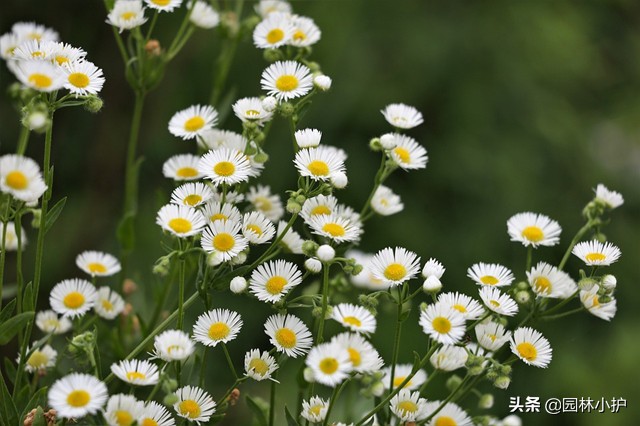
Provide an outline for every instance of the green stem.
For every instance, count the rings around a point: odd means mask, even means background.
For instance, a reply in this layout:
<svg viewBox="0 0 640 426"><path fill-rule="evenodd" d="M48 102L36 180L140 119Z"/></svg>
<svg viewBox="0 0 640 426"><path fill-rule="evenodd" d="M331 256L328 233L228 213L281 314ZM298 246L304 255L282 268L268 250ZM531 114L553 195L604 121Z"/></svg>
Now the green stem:
<svg viewBox="0 0 640 426"><path fill-rule="evenodd" d="M238 380L238 376L236 371L229 353L227 347L225 343L221 343L222 348L226 358L227 362L232 373L235 379Z"/></svg>
<svg viewBox="0 0 640 426"><path fill-rule="evenodd" d="M335 387L329 402L329 405L323 422L323 426L327 426L330 416L332 410L342 391L345 386L350 380L350 378L346 378L340 386Z"/></svg>
<svg viewBox="0 0 640 426"><path fill-rule="evenodd" d="M554 312L561 308L571 301L575 297L579 294L580 290L578 290L575 292L569 297L561 301L557 304L551 307L544 312L544 315L548 315L553 312Z"/></svg>
<svg viewBox="0 0 640 426"><path fill-rule="evenodd" d="M269 421L269 426L273 426L274 425L275 417L275 406L276 386L277 384L275 380L273 380L272 382L271 380L270 393L270 398ZM274 379L276 379L277 379L277 377L278 369L274 374Z"/></svg>
<svg viewBox="0 0 640 426"><path fill-rule="evenodd" d="M225 85L234 56L241 36L240 31L238 33L225 40L221 50L216 60L214 76L213 85L210 97L210 105L216 106L221 98L222 92ZM240 13L243 4L243 0L237 2L240 9ZM239 12L236 16L240 16Z"/></svg>
<svg viewBox="0 0 640 426"><path fill-rule="evenodd" d="M597 222L593 220L590 220L578 231L570 243L558 267L559 271L563 269L571 254L573 248L577 243L591 228L597 224Z"/></svg>
<svg viewBox="0 0 640 426"><path fill-rule="evenodd" d="M395 370L397 362L400 346L401 332L402 320L401 320L403 304L403 292L400 286L397 287L398 297L397 312L396 325L394 337L394 342L391 365L391 371L390 378L389 387L390 393L394 388Z"/></svg>
<svg viewBox="0 0 640 426"><path fill-rule="evenodd" d="M532 261L532 256L533 248L530 244L527 249L526 264L526 266L525 271L529 271L531 269Z"/></svg>
<svg viewBox="0 0 640 426"><path fill-rule="evenodd" d="M28 143L30 132L30 131L27 127L23 126L21 126L21 128L17 146L16 153L19 155L23 155L25 154Z"/></svg>
<svg viewBox="0 0 640 426"><path fill-rule="evenodd" d="M179 44L182 37L190 22L190 17L197 1L192 1L188 10L182 21L181 25L168 50L170 58L174 56L172 54L176 48Z"/></svg>
<svg viewBox="0 0 640 426"><path fill-rule="evenodd" d="M179 277L178 300L178 319L177 328L182 330L183 326L184 314L184 294L185 286L186 264L186 259L179 259Z"/></svg>
<svg viewBox="0 0 640 426"><path fill-rule="evenodd" d="M239 384L245 381L249 378L248 376L244 376L235 380L234 382L224 395L220 399L217 403L218 406L220 406Z"/></svg>
<svg viewBox="0 0 640 426"><path fill-rule="evenodd" d="M22 258L23 242L21 221L22 217L22 209L20 208L16 214L14 221L17 242L16 263L17 298L17 311L18 313L22 312L23 296L23 281L24 283L22 268ZM19 341L21 341L22 331L21 329L19 332Z"/></svg>
<svg viewBox="0 0 640 426"><path fill-rule="evenodd" d="M381 163L375 177L374 181L374 185L372 190L369 195L367 200L361 210L360 214L361 218L365 217L367 213L371 207L371 202L378 188L382 183L386 177L385 175L386 165L386 155L383 151L381 158Z"/></svg>
<svg viewBox="0 0 640 426"><path fill-rule="evenodd" d="M208 346L205 346L203 352L201 363L200 375L199 380L199 386L200 388L204 388L205 384L205 376L206 362L206 358L208 350Z"/></svg>
<svg viewBox="0 0 640 426"><path fill-rule="evenodd" d="M324 339L323 335L325 318L328 306L329 278L329 274L330 264L323 261L323 276L322 299L322 305L321 314L319 322L318 332L316 336L316 344L322 343Z"/></svg>
<svg viewBox="0 0 640 426"><path fill-rule="evenodd" d="M152 32L155 27L157 20L159 12L158 10L155 10L146 36L144 40L144 44L146 45L146 43L150 40Z"/></svg>
<svg viewBox="0 0 640 426"><path fill-rule="evenodd" d="M546 321L550 320L553 320L568 316L577 313L584 311L585 309L582 305L581 307L555 315L544 315L539 318Z"/></svg>
<svg viewBox="0 0 640 426"><path fill-rule="evenodd" d="M6 199L6 208L5 213L2 219L2 225L3 225L1 241L0 252L0 310L2 307L2 298L4 278L4 274L6 255L6 249L5 251L7 229L8 219L10 212L11 203L11 199ZM18 309L20 309L20 304L18 301Z"/></svg>
<svg viewBox="0 0 640 426"><path fill-rule="evenodd" d="M424 421L426 424L430 420L444 408L446 404L450 402L469 380L472 376L467 375L460 383L456 388L451 391L445 400L441 402L437 409L430 414Z"/></svg>
<svg viewBox="0 0 640 426"><path fill-rule="evenodd" d="M419 393L421 396L431 382L438 374L441 370L436 369L436 370L432 371L434 372L428 376L427 380L423 383L419 389Z"/></svg>

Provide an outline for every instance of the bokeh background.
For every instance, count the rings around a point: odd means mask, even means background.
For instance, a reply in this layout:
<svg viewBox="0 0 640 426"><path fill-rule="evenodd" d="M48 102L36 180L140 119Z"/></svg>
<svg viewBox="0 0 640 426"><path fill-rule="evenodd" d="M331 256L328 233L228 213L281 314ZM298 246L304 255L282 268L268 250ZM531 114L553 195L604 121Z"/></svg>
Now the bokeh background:
<svg viewBox="0 0 640 426"><path fill-rule="evenodd" d="M508 241L505 222L512 214L523 211L543 212L563 225L562 246L537 251L535 260L558 261L575 231L582 225L580 213L598 182L623 193L626 205L614 212L605 232L622 250L623 258L609 270L618 277L618 314L611 324L586 314L536 326L550 339L555 359L546 371L518 364L509 390L495 390L496 415L508 415L508 396L619 398L626 398L628 406L616 414L522 414L526 425L631 425L640 421L638 356L640 349L639 294L640 176L640 3L630 0L587 2L550 2L522 1L461 2L348 0L293 1L295 12L312 17L324 32L312 55L334 82L331 92L317 97L300 125L322 129L324 142L347 149L350 184L338 197L359 208L366 198L379 160L368 148L368 140L390 130L378 111L391 102L401 102L416 106L425 115L425 124L409 132L429 150L428 169L410 173L397 172L387 183L402 197L407 209L399 215L371 220L360 247L371 252L387 246L402 245L426 258L435 256L448 268L443 280L446 289L474 293L476 288L466 276L466 268L477 261L504 263L524 277L525 249ZM68 195L67 207L48 236L43 293L61 279L78 276L73 260L82 249L98 249L116 252L115 229L121 210L125 150L133 96L123 76L123 69L101 0L1 1L0 32L7 32L15 21L34 21L58 29L63 41L85 48L91 61L103 68L107 81L103 91L104 110L94 115L77 108L59 111L55 121L53 159L55 166L54 199ZM161 253L159 228L153 223L158 206L168 200L172 185L161 176L162 161L175 153L192 151L192 143L172 138L166 127L173 112L210 99L213 63L221 46L216 31L199 30L172 64L159 88L148 96L141 131L141 151L145 158L141 174L141 197L135 279L140 289L133 299L136 310L151 313L149 298L158 282L151 274L152 263ZM266 145L271 159L263 176L280 195L296 181L286 123L277 122ZM267 63L247 39L239 46L228 86L236 97L260 95L259 76ZM240 296L218 295L213 304L235 308L244 315L246 327L234 349L238 360L247 348L267 343L260 326L270 309ZM19 119L5 93L13 78L3 65L0 69L0 148L3 153L14 151ZM382 308L374 341L387 361L391 358L393 313ZM401 361L410 363L412 350L423 350L425 340L418 327L416 308L403 333L405 343ZM219 352L209 356L208 384L220 394L232 382ZM161 43L168 44L180 21L162 15L156 33ZM224 424L245 424L246 407L243 401ZM31 138L28 154L41 162L43 137ZM220 127L240 131L240 121L227 114ZM256 384L250 392L267 397L268 386ZM575 277L580 264L572 258L568 264ZM295 403L294 395L282 394L289 406ZM463 404L473 408L477 401L471 396ZM444 390L439 388L432 398L444 398ZM30 245L26 259L32 259L34 244ZM218 105L224 117L229 105ZM35 242L35 231L27 235Z"/></svg>

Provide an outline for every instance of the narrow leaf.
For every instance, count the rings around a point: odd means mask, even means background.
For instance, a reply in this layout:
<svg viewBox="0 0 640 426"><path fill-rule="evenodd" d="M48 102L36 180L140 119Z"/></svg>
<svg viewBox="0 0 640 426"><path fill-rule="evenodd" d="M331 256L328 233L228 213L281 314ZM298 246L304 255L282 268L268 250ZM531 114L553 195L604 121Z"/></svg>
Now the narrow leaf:
<svg viewBox="0 0 640 426"><path fill-rule="evenodd" d="M14 309L15 309L16 301L17 300L13 299L4 307L0 313L0 324L4 323L13 313Z"/></svg>
<svg viewBox="0 0 640 426"><path fill-rule="evenodd" d="M45 220L44 232L46 233L53 225L58 218L62 211L66 203L66 197L64 197L55 204L47 213Z"/></svg>
<svg viewBox="0 0 640 426"><path fill-rule="evenodd" d="M13 317L9 319L0 325L0 345L4 345L8 343L15 336L19 330L23 329L29 321L33 319L34 315L33 311L28 312L24 312Z"/></svg>
<svg viewBox="0 0 640 426"><path fill-rule="evenodd" d="M299 426L299 424L298 422L290 412L287 406L285 404L285 412L287 423L288 426Z"/></svg>
<svg viewBox="0 0 640 426"><path fill-rule="evenodd" d="M246 397L247 404L256 417L257 423L261 426L268 426L267 418L266 414L260 406L254 399L249 396Z"/></svg>

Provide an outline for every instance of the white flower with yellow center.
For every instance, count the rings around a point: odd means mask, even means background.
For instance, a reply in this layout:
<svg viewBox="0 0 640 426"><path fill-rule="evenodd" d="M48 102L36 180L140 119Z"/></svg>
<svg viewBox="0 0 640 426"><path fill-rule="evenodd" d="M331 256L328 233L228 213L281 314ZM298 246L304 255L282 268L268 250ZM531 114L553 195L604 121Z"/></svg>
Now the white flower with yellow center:
<svg viewBox="0 0 640 426"><path fill-rule="evenodd" d="M59 37L58 33L54 30L33 22L18 22L13 24L11 31L22 40L54 41L58 41Z"/></svg>
<svg viewBox="0 0 640 426"><path fill-rule="evenodd" d="M125 30L130 30L143 25L147 20L144 15L144 9L142 1L138 0L117 0L113 8L109 13L107 17L106 23L118 28L120 33Z"/></svg>
<svg viewBox="0 0 640 426"><path fill-rule="evenodd" d="M102 408L108 398L108 394L106 385L95 377L91 375L78 373L73 373L59 379L49 388L48 395L48 405L55 410L57 417L69 419L73 418L75 419L83 417L89 414L92 415L97 414Z"/></svg>
<svg viewBox="0 0 640 426"><path fill-rule="evenodd" d="M272 374L278 367L275 359L266 351L262 352L258 349L252 349L245 354L244 363L245 375L257 381L261 381L266 379L270 379Z"/></svg>
<svg viewBox="0 0 640 426"><path fill-rule="evenodd" d="M97 315L108 320L112 320L122 313L125 307L125 302L121 296L110 288L105 286L98 289L94 309Z"/></svg>
<svg viewBox="0 0 640 426"><path fill-rule="evenodd" d="M320 195L309 198L303 203L300 215L307 223L312 217L320 215L330 215L336 212L338 201L333 195Z"/></svg>
<svg viewBox="0 0 640 426"><path fill-rule="evenodd" d="M276 232L275 227L271 221L266 216L259 212L251 212L244 215L242 221L242 232L249 242L253 244L263 244L268 242L272 239Z"/></svg>
<svg viewBox="0 0 640 426"><path fill-rule="evenodd" d="M371 260L370 267L374 277L387 283L393 286L399 285L415 277L420 272L420 259L415 253L400 247L393 248L388 247L379 251Z"/></svg>
<svg viewBox="0 0 640 426"><path fill-rule="evenodd" d="M595 201L605 205L608 209L614 209L620 206L624 203L624 199L622 195L618 192L609 190L606 186L602 184L598 184L595 190Z"/></svg>
<svg viewBox="0 0 640 426"><path fill-rule="evenodd" d="M374 255L351 249L345 253L345 257L355 259L357 263L361 265L362 269L360 273L354 276L351 276L351 282L357 287L375 291L390 288L390 282L377 278L373 273L370 264L371 261L374 257Z"/></svg>
<svg viewBox="0 0 640 426"><path fill-rule="evenodd" d="M261 99L257 97L249 97L247 98L242 98L235 102L232 107L235 114L242 122L253 122L259 125L262 125L273 117L273 112L268 112L263 108Z"/></svg>
<svg viewBox="0 0 640 426"><path fill-rule="evenodd" d="M123 360L118 363L112 364L110 368L113 374L121 380L132 385L141 386L156 385L159 380L159 374L157 366L149 361L133 359L134 360Z"/></svg>
<svg viewBox="0 0 640 426"><path fill-rule="evenodd" d="M479 345L485 349L491 351L495 351L502 347L511 337L511 332L506 330L502 324L491 321L485 322L476 325L475 330L476 337Z"/></svg>
<svg viewBox="0 0 640 426"><path fill-rule="evenodd" d="M257 14L263 18L266 18L269 14L274 13L285 13L289 14L292 12L291 5L287 1L281 0L261 0L254 8Z"/></svg>
<svg viewBox="0 0 640 426"><path fill-rule="evenodd" d="M251 164L245 155L234 149L224 147L219 149L210 151L204 154L199 163L198 170L206 178L211 180L214 185L226 184L231 185L248 180L251 172Z"/></svg>
<svg viewBox="0 0 640 426"><path fill-rule="evenodd" d="M14 55L15 51L23 41L16 34L10 33L6 33L0 37L0 57L5 60L14 59Z"/></svg>
<svg viewBox="0 0 640 426"><path fill-rule="evenodd" d="M434 276L439 279L441 279L446 269L445 269L441 263L434 258L430 258L425 264L422 270L422 277L427 278Z"/></svg>
<svg viewBox="0 0 640 426"><path fill-rule="evenodd" d="M423 123L423 115L414 107L399 103L387 105L381 112L388 123L397 128L406 129L411 129Z"/></svg>
<svg viewBox="0 0 640 426"><path fill-rule="evenodd" d="M465 331L465 319L462 313L448 305L439 302L428 305L426 309L421 312L419 323L422 327L424 332L437 342L445 344L454 344L459 342L464 337Z"/></svg>
<svg viewBox="0 0 640 426"><path fill-rule="evenodd" d="M63 316L59 318L55 312L51 310L45 310L37 313L36 318L36 324L39 329L44 333L49 334L63 334L70 330L72 326L71 321L67 317Z"/></svg>
<svg viewBox="0 0 640 426"><path fill-rule="evenodd" d="M56 46L56 42L33 40L28 40L18 45L13 52L13 58L20 61L35 60L40 61L51 60L51 56Z"/></svg>
<svg viewBox="0 0 640 426"><path fill-rule="evenodd" d="M257 187L250 187L246 196L247 200L251 203L254 209L262 213L273 222L278 221L284 214L284 210L282 202L279 195L271 193L269 186L258 185Z"/></svg>
<svg viewBox="0 0 640 426"><path fill-rule="evenodd" d="M174 114L170 120L168 126L169 132L175 136L186 140L195 138L207 130L212 128L216 125L218 118L218 114L214 108L208 105L193 105Z"/></svg>
<svg viewBox="0 0 640 426"><path fill-rule="evenodd" d="M499 264L489 264L480 262L471 266L467 271L467 276L473 280L477 284L482 286L495 287L508 286L514 281L514 274L507 268Z"/></svg>
<svg viewBox="0 0 640 426"><path fill-rule="evenodd" d="M312 19L302 16L295 15L292 17L293 33L287 44L298 47L307 47L315 44L321 39L321 31Z"/></svg>
<svg viewBox="0 0 640 426"><path fill-rule="evenodd" d="M299 148L314 148L319 146L321 141L322 132L316 129L307 128L298 130L294 134L295 139Z"/></svg>
<svg viewBox="0 0 640 426"><path fill-rule="evenodd" d="M240 134L232 131L213 128L215 129L208 129L198 136L198 145L206 150L216 150L223 147L231 147L246 146L246 139Z"/></svg>
<svg viewBox="0 0 640 426"><path fill-rule="evenodd" d="M529 327L520 327L514 331L512 338L510 340L510 347L512 352L527 364L542 368L547 367L552 358L552 350L548 340L539 332Z"/></svg>
<svg viewBox="0 0 640 426"><path fill-rule="evenodd" d="M274 49L289 43L294 33L294 28L290 14L274 12L270 14L257 25L253 32L253 42L256 47L262 49Z"/></svg>
<svg viewBox="0 0 640 426"><path fill-rule="evenodd" d="M89 61L82 61L80 62L66 64L62 69L64 70L66 79L64 87L77 96L79 95L86 96L90 94L95 95L101 91L105 81L102 70Z"/></svg>
<svg viewBox="0 0 640 426"><path fill-rule="evenodd" d="M526 273L529 284L534 293L539 297L552 298L557 298L566 299L575 293L578 289L577 285L573 279L566 273L553 266L543 262L539 262L536 266Z"/></svg>
<svg viewBox="0 0 640 426"><path fill-rule="evenodd" d="M468 354L466 349L462 347L450 345L444 345L434 352L430 359L430 362L435 369L446 371L453 371L464 366L468 358Z"/></svg>
<svg viewBox="0 0 640 426"><path fill-rule="evenodd" d="M596 240L584 242L576 244L572 251L572 253L583 261L586 265L593 266L607 266L617 261L621 255L619 248L609 242L603 243Z"/></svg>
<svg viewBox="0 0 640 426"><path fill-rule="evenodd" d="M465 411L460 408L457 404L450 402L445 404L443 408L431 418L431 420L425 425L432 426L471 426L474 424L472 420ZM439 408L442 403L441 401L435 401L427 403L426 408L427 417L433 413Z"/></svg>
<svg viewBox="0 0 640 426"><path fill-rule="evenodd" d="M189 18L192 24L200 28L206 29L210 29L214 28L218 26L220 22L220 16L217 11L204 1L197 0L195 5Z"/></svg>
<svg viewBox="0 0 640 426"><path fill-rule="evenodd" d="M157 10L161 12L172 12L175 8L179 8L182 4L182 0L145 0L145 3L151 8Z"/></svg>
<svg viewBox="0 0 640 426"><path fill-rule="evenodd" d="M403 389L391 399L390 403L391 411L403 422L415 422L420 421L426 418L428 413L426 409L427 407L427 400L423 398L420 398L420 393L417 391L413 393L407 389Z"/></svg>
<svg viewBox="0 0 640 426"><path fill-rule="evenodd" d="M323 422L326 416L328 409L329 405L329 401L323 399L318 396L312 396L309 401L303 400L301 416L310 422L315 423L319 423Z"/></svg>
<svg viewBox="0 0 640 426"><path fill-rule="evenodd" d="M177 425L168 410L162 405L154 401L149 401L145 406L137 420L138 426L174 426Z"/></svg>
<svg viewBox="0 0 640 426"><path fill-rule="evenodd" d="M240 232L240 224L229 221L222 221L218 220L209 225L204 231L201 240L201 245L204 250L209 253L215 252L220 256L223 262L230 260L235 257L248 246L248 241L244 238Z"/></svg>
<svg viewBox="0 0 640 426"><path fill-rule="evenodd" d="M69 44L60 42L55 42L52 46L52 52L50 58L55 65L63 66L77 63L84 60L86 53L85 51L79 48L74 47Z"/></svg>
<svg viewBox="0 0 640 426"><path fill-rule="evenodd" d="M296 153L294 163L301 176L309 177L316 181L328 181L333 173L340 172L345 172L344 161L340 157L336 151L324 145L314 148L310 148L302 149Z"/></svg>
<svg viewBox="0 0 640 426"><path fill-rule="evenodd" d="M304 241L298 233L291 228L290 227L280 241L280 244L283 248L285 252L296 254L303 254L302 247ZM279 221L278 225L277 234L278 239L287 228L287 223L283 221Z"/></svg>
<svg viewBox="0 0 640 426"><path fill-rule="evenodd" d="M243 157L249 162L250 166L248 173L248 177L259 177L264 167L264 163L255 162L255 156L257 153L257 148L254 142L250 142L245 138L240 135L236 134L228 137L216 148L211 148L215 151L224 148L226 148ZM204 144L212 144L212 140L208 135L214 132L212 131L206 134L202 139ZM248 155L245 152L249 146L256 154Z"/></svg>
<svg viewBox="0 0 640 426"><path fill-rule="evenodd" d="M214 201L210 201L204 205L202 212L209 224L219 221L235 223L241 222L242 218L240 211L234 205L226 203L224 204Z"/></svg>
<svg viewBox="0 0 640 426"><path fill-rule="evenodd" d="M389 188L383 185L379 185L371 201L371 208L377 213L383 216L387 216L395 214L403 210L404 206L400 197Z"/></svg>
<svg viewBox="0 0 640 426"><path fill-rule="evenodd" d="M507 222L508 233L512 241L520 242L526 247L531 245L534 249L539 246L553 246L559 243L560 236L562 229L557 222L544 215L530 212L519 213L511 217Z"/></svg>
<svg viewBox="0 0 640 426"><path fill-rule="evenodd" d="M295 358L306 353L312 345L313 341L312 335L306 325L297 316L289 315L275 314L266 319L264 328L266 333L270 338L270 342L275 347L278 352L283 352L290 357Z"/></svg>
<svg viewBox="0 0 640 426"><path fill-rule="evenodd" d="M184 205L167 204L158 211L156 219L156 223L165 230L177 237L182 238L186 238L200 233L206 224L206 220L200 211Z"/></svg>
<svg viewBox="0 0 640 426"><path fill-rule="evenodd" d="M348 351L353 370L360 373L371 373L379 371L383 367L384 363L377 350L361 335L356 333L344 332L332 338L331 342Z"/></svg>
<svg viewBox="0 0 640 426"><path fill-rule="evenodd" d="M212 397L204 390L198 387L192 386L186 386L176 390L175 394L178 399L173 406L178 416L182 417L199 424L202 422L208 422L213 414L216 412L216 404Z"/></svg>
<svg viewBox="0 0 640 426"><path fill-rule="evenodd" d="M2 249L2 236L4 232L4 248L8 251L14 251L18 250L18 237L16 232L15 223L11 221L6 223L6 231L3 229L5 228L4 224L0 222L0 252ZM20 236L22 251L27 243L26 232L22 226Z"/></svg>
<svg viewBox="0 0 640 426"><path fill-rule="evenodd" d="M591 314L609 322L615 315L617 310L617 302L615 298L611 298L608 302L601 302L600 296L598 292L599 287L595 286L590 290L584 290L580 291L580 299L582 304Z"/></svg>
<svg viewBox="0 0 640 426"><path fill-rule="evenodd" d="M194 208L203 204L213 198L213 192L210 187L200 182L189 182L178 187L172 192L171 199L171 203L182 205Z"/></svg>
<svg viewBox="0 0 640 426"><path fill-rule="evenodd" d="M186 333L180 330L168 330L158 335L154 339L154 357L161 359L167 362L176 361L181 361L185 360L194 352L195 348L194 342L189 337Z"/></svg>
<svg viewBox="0 0 640 426"><path fill-rule="evenodd" d="M143 412L144 406L144 401L138 401L133 395L118 394L110 397L107 403L107 407L104 413L104 417L109 426L132 426Z"/></svg>
<svg viewBox="0 0 640 426"><path fill-rule="evenodd" d="M204 176L198 171L198 165L201 157L190 154L179 154L169 158L163 165L162 171L165 177L178 181L183 181L198 180Z"/></svg>
<svg viewBox="0 0 640 426"><path fill-rule="evenodd" d="M448 306L461 313L466 320L474 320L479 318L486 312L479 302L464 294L456 292L450 292L448 293L443 293L438 296L438 303Z"/></svg>
<svg viewBox="0 0 640 426"><path fill-rule="evenodd" d="M0 157L0 191L11 194L16 199L29 203L33 202L40 198L47 188L40 171L38 164L30 158L19 155L9 154Z"/></svg>
<svg viewBox="0 0 640 426"><path fill-rule="evenodd" d="M27 360L24 365L25 371L32 373L44 374L46 370L55 366L57 356L57 352L49 345L45 345L37 349L27 349ZM20 363L20 355L15 362Z"/></svg>
<svg viewBox="0 0 640 426"><path fill-rule="evenodd" d="M519 309L517 304L511 297L506 294L503 294L499 289L488 286L482 286L479 290L479 294L485 305L488 308L492 311L504 316L513 316L517 314Z"/></svg>
<svg viewBox="0 0 640 426"><path fill-rule="evenodd" d="M92 276L111 276L121 271L121 267L120 262L112 255L107 253L96 251L86 251L79 254L76 258L76 265L83 271Z"/></svg>
<svg viewBox="0 0 640 426"><path fill-rule="evenodd" d="M201 343L206 346L214 347L220 343L226 343L236 338L242 327L243 321L238 313L227 309L214 309L199 316L193 327L193 339Z"/></svg>
<svg viewBox="0 0 640 426"><path fill-rule="evenodd" d="M396 364L395 373L393 381L393 389L398 388L412 372L412 364ZM427 380L427 373L421 369L402 387L406 390L412 390L417 389ZM381 380L386 390L389 389L391 384L391 365L382 369L383 376Z"/></svg>
<svg viewBox="0 0 640 426"><path fill-rule="evenodd" d="M408 136L395 133L397 134L390 134L394 141L394 148L387 150L387 156L391 159L401 168L405 170L421 169L425 168L428 161L427 150L412 138Z"/></svg>
<svg viewBox="0 0 640 426"><path fill-rule="evenodd" d="M80 279L69 279L62 281L55 285L51 291L49 300L51 306L54 311L64 316L73 318L82 316L94 306L97 296L97 292L94 286L90 282Z"/></svg>
<svg viewBox="0 0 640 426"><path fill-rule="evenodd" d="M333 319L340 323L345 327L353 331L360 333L367 334L375 332L377 323L375 317L367 310L363 307L348 303L342 303L333 307L331 314L332 319Z"/></svg>
<svg viewBox="0 0 640 426"><path fill-rule="evenodd" d="M338 243L354 241L359 240L362 230L359 224L351 222L350 220L333 214L329 215L317 215L313 216L309 219L308 223L314 234L326 237Z"/></svg>
<svg viewBox="0 0 640 426"><path fill-rule="evenodd" d="M302 273L295 264L282 260L276 260L261 264L253 272L250 279L250 292L256 296L259 300L267 302L275 303L279 301L290 291L302 282Z"/></svg>
<svg viewBox="0 0 640 426"><path fill-rule="evenodd" d="M330 387L335 387L347 378L353 369L348 351L336 343L323 343L312 348L309 353L305 362L308 367L312 370L315 381Z"/></svg>
<svg viewBox="0 0 640 426"><path fill-rule="evenodd" d="M313 86L312 76L309 67L294 61L278 61L271 65L263 71L260 82L262 89L268 91L268 94L275 97L280 101L285 101L303 96L310 92Z"/></svg>

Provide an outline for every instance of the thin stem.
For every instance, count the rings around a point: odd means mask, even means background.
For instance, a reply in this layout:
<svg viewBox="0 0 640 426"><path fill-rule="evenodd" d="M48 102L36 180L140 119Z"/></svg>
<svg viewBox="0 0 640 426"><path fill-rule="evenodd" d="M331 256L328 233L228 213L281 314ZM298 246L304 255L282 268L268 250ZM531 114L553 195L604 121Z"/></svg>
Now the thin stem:
<svg viewBox="0 0 640 426"><path fill-rule="evenodd" d="M343 383L339 386L335 387L329 402L329 405L323 422L323 426L327 426L330 416L332 410L342 391L346 384L350 381L350 377L343 381Z"/></svg>
<svg viewBox="0 0 640 426"><path fill-rule="evenodd" d="M436 369L435 371L428 376L427 380L423 383L419 389L419 393L421 396L431 382L438 374L441 370Z"/></svg>
<svg viewBox="0 0 640 426"><path fill-rule="evenodd" d="M430 420L445 407L445 405L451 401L454 397L463 387L469 380L472 376L467 375L460 383L456 388L452 390L445 400L441 402L437 409L430 414L425 420L426 423Z"/></svg>
<svg viewBox="0 0 640 426"><path fill-rule="evenodd" d="M201 365L199 381L199 386L200 388L204 388L205 382L205 377L206 359L208 348L209 347L205 346L204 349L201 362L202 363Z"/></svg>
<svg viewBox="0 0 640 426"><path fill-rule="evenodd" d="M370 205L374 195L377 190L379 186L384 180L385 176L386 162L386 155L383 151L381 158L381 163L375 177L374 181L374 185L372 190L369 195L367 200L364 205L360 213L361 218L365 217L370 208Z"/></svg>
<svg viewBox="0 0 640 426"><path fill-rule="evenodd" d="M527 249L526 264L526 266L525 271L529 271L531 269L532 261L532 256L533 248L530 244Z"/></svg>
<svg viewBox="0 0 640 426"><path fill-rule="evenodd" d="M4 272L6 256L6 248L5 250L6 242L7 228L9 213L10 215L11 200L7 198L6 203L6 208L5 213L2 219L2 226L3 224L0 251L0 308L2 308L2 297L4 278ZM17 307L20 309L20 306ZM20 305L20 303L17 304Z"/></svg>
<svg viewBox="0 0 640 426"><path fill-rule="evenodd" d="M321 314L319 322L318 332L316 336L316 344L322 343L324 339L323 335L325 318L328 306L329 279L329 275L330 263L323 263L323 276L322 299L322 305Z"/></svg>
<svg viewBox="0 0 640 426"><path fill-rule="evenodd" d="M190 19L191 14L195 6L196 2L197 1L193 1L190 6L181 24L181 25L168 50L169 54L169 60L175 55L174 51L179 44L184 32L187 28L187 25L189 25Z"/></svg>
<svg viewBox="0 0 640 426"><path fill-rule="evenodd" d="M217 403L218 406L222 404L226 399L233 391L239 384L245 381L249 378L248 376L244 376L235 380L234 382L224 395L220 399Z"/></svg>
<svg viewBox="0 0 640 426"><path fill-rule="evenodd" d="M276 386L277 384L275 380L271 381L270 392L270 398L269 421L269 426L273 426L274 425L275 417L275 406ZM276 379L278 370L274 373L274 379Z"/></svg>
<svg viewBox="0 0 640 426"><path fill-rule="evenodd" d="M581 307L555 315L544 315L539 318L546 321L550 320L553 320L561 318L577 313L584 311L585 308L582 305Z"/></svg>
<svg viewBox="0 0 640 426"><path fill-rule="evenodd" d="M18 313L22 312L23 288L23 281L24 283L22 268L22 258L23 242L21 221L22 217L22 209L19 209L14 220L15 229L17 242L16 263L17 296L17 311ZM20 337L22 334L22 329L19 332Z"/></svg>
<svg viewBox="0 0 640 426"><path fill-rule="evenodd" d="M573 248L577 243L592 227L596 225L597 221L590 220L578 231L570 243L558 267L559 271L563 269L571 254Z"/></svg>
<svg viewBox="0 0 640 426"><path fill-rule="evenodd" d="M185 286L186 264L186 259L179 259L179 272L178 305L178 320L177 327L181 330L183 326L184 314L184 294Z"/></svg>
<svg viewBox="0 0 640 426"><path fill-rule="evenodd" d="M398 297L397 312L396 325L394 337L394 342L391 365L391 370L389 387L390 391L394 389L395 370L397 362L399 350L400 350L401 328L402 324L401 315L402 317L403 294L401 287L397 286Z"/></svg>
<svg viewBox="0 0 640 426"><path fill-rule="evenodd" d="M21 126L20 135L19 135L17 147L16 152L19 155L24 155L25 152L27 147L30 133L30 130L25 126Z"/></svg>
<svg viewBox="0 0 640 426"><path fill-rule="evenodd" d="M225 343L221 343L222 348L226 358L227 362L232 373L235 379L238 380L238 376L236 371L229 353L227 347Z"/></svg>
<svg viewBox="0 0 640 426"><path fill-rule="evenodd" d="M116 40L117 45L123 61L123 64L127 67L129 62L129 58L124 43L120 34L117 29L113 26L112 27L113 33Z"/></svg>
<svg viewBox="0 0 640 426"><path fill-rule="evenodd" d="M564 306L571 301L575 297L579 294L580 290L578 290L575 292L569 297L561 301L557 304L551 307L544 312L544 315L547 315L558 310L559 309Z"/></svg>
<svg viewBox="0 0 640 426"><path fill-rule="evenodd" d="M144 40L145 45L150 40L152 32L156 24L159 12L158 10L155 10L146 36Z"/></svg>

